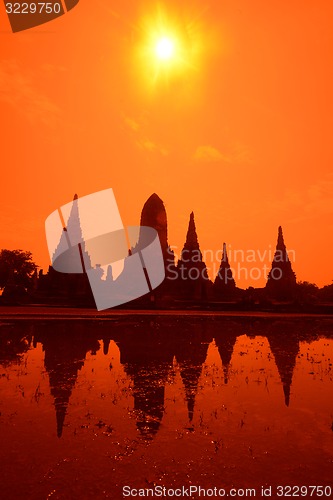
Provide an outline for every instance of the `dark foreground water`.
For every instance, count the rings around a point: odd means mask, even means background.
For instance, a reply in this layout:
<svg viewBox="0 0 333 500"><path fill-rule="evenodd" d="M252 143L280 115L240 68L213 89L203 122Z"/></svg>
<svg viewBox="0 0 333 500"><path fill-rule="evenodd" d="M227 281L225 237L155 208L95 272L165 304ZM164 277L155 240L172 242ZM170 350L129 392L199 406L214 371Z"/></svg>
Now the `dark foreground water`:
<svg viewBox="0 0 333 500"><path fill-rule="evenodd" d="M213 488L225 489L225 494L239 490L235 498L261 496L261 487L273 486L272 497L309 494L310 490L280 490L278 486L323 486L324 497L330 496L333 486L333 320L316 318L312 319L263 318L165 317L115 318L109 321L97 320L0 321L0 499L74 499L125 498L130 488L148 488L158 494L158 486L179 494L178 487L201 486L210 494ZM195 493L185 489L182 498L200 498ZM314 490L313 497L320 496L320 490Z"/></svg>

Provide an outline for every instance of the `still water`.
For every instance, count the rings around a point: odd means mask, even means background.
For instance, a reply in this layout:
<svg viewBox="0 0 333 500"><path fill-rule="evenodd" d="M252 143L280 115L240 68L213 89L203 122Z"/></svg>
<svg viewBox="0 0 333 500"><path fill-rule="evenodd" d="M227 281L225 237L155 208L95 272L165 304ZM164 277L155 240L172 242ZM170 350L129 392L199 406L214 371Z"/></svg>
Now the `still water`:
<svg viewBox="0 0 333 500"><path fill-rule="evenodd" d="M139 489L159 485L168 488L195 485L205 488L255 488L259 498L261 486L298 485L333 486L333 320L322 318L307 319L263 318L170 317L154 315L145 317L119 317L108 320L60 320L3 321L0 325L0 449L1 478L0 499L70 499L101 498L123 499L123 486Z"/></svg>

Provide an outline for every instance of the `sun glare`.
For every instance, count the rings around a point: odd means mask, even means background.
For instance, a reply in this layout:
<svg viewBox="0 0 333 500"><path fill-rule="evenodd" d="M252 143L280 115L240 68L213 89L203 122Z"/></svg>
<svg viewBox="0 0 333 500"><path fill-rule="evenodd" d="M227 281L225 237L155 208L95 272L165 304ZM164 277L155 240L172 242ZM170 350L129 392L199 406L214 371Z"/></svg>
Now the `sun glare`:
<svg viewBox="0 0 333 500"><path fill-rule="evenodd" d="M170 84L180 78L187 79L191 77L199 69L201 58L202 39L199 21L183 16L159 6L156 10L149 13L141 18L138 31L142 37L137 44L138 66L140 72L145 78L150 88L155 88Z"/></svg>
<svg viewBox="0 0 333 500"><path fill-rule="evenodd" d="M173 40L167 37L164 37L159 40L158 41L156 45L156 56L161 60L167 60L171 59L174 54L174 49L175 49Z"/></svg>

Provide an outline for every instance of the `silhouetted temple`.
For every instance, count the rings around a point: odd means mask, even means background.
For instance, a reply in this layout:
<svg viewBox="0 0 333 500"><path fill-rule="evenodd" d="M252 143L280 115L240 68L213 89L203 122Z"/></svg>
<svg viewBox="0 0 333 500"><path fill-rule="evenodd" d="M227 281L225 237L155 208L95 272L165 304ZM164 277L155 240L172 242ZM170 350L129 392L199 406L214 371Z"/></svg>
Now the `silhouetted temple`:
<svg viewBox="0 0 333 500"><path fill-rule="evenodd" d="M36 286L37 292L36 294L40 300L40 295L46 295L52 302L56 303L64 301L77 305L93 306L95 304L86 272L87 268L91 267L91 262L90 257L85 248L85 242L82 234L78 203L78 195L75 194L66 227L63 228L59 243L53 255L53 263L61 267L73 270L76 272L65 273L56 271L51 265L46 276L40 270L38 282ZM71 234L71 238L78 242L78 246L71 246L68 234Z"/></svg>
<svg viewBox="0 0 333 500"><path fill-rule="evenodd" d="M277 299L284 300L292 299L295 294L296 286L296 277L291 265L285 245L281 225L278 229L278 237L275 254L273 260L272 267L267 279L266 289L270 297Z"/></svg>
<svg viewBox="0 0 333 500"><path fill-rule="evenodd" d="M193 212L191 213L184 246L177 263L168 241L168 229L166 209L162 200L154 192L145 203L141 214L140 225L153 228L158 232L165 268L165 280L156 288L135 300L119 304L125 308L162 308L205 307L211 309L223 309L238 308L248 310L256 309L275 310L307 310L315 303L316 297L308 299L310 291L316 290L316 285L307 288L296 283L296 277L289 259L281 227L279 227L277 243L272 264L265 288L248 287L245 291L237 287L227 254L227 246L223 242L223 250L218 272L213 283L209 278L207 269L199 244ZM75 273L67 273L57 272L51 265L46 276L42 271L35 273L32 279L33 286L31 296L35 302L88 307L95 307L95 302L86 272L90 268L90 274L107 296L111 296L116 287L126 282L125 272L114 278L111 263L102 267L98 264L92 269L90 256L86 249L84 238L81 230L78 197L75 195L67 223L53 256L54 265L64 263L72 269L77 269ZM144 234L140 232L139 240L135 246L131 248L131 253L144 248L146 242ZM333 292L333 284L324 290L323 299L329 302ZM68 232L77 241L79 245L70 246ZM325 304L320 304L317 309L326 313L325 307L331 311ZM288 302L290 307L286 309Z"/></svg>
<svg viewBox="0 0 333 500"><path fill-rule="evenodd" d="M217 297L223 298L232 297L234 290L235 292L236 285L228 259L226 247L226 243L223 243L223 250L222 257L219 270L214 282L214 292Z"/></svg>
<svg viewBox="0 0 333 500"><path fill-rule="evenodd" d="M78 195L75 193L73 200L71 211L66 225L63 230L59 243L52 258L53 263L55 264L60 261L61 266L65 269L71 270L71 272L81 273L87 269L85 268L91 267L91 261L88 253L85 248L85 242L82 233L79 210L78 203ZM75 241L78 246L71 244L71 241ZM65 259L65 263L61 261ZM69 240L69 234L71 235Z"/></svg>
<svg viewBox="0 0 333 500"><path fill-rule="evenodd" d="M194 218L194 214L193 211L190 215L190 219L185 243L177 266L179 275L180 288L185 298L190 299L206 299L208 294L208 287L209 280L206 265L203 261L201 251L199 245Z"/></svg>
<svg viewBox="0 0 333 500"><path fill-rule="evenodd" d="M168 277L173 269L175 269L174 258L174 254L168 243L168 237L167 216L164 204L163 202L155 192L148 198L143 207L141 215L140 226L146 226L154 228L158 232L165 266L166 277Z"/></svg>

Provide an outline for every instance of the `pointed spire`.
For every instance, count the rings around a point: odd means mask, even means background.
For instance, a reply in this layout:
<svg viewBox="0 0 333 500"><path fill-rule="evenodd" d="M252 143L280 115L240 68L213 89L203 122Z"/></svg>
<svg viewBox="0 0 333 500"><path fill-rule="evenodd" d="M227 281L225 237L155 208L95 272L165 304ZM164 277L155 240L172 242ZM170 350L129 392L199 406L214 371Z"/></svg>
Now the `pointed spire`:
<svg viewBox="0 0 333 500"><path fill-rule="evenodd" d="M224 241L223 246L223 248L222 261L228 264L229 264L227 253L226 247L226 243Z"/></svg>
<svg viewBox="0 0 333 500"><path fill-rule="evenodd" d="M83 238L79 210L78 197L75 193L68 219L63 221L64 227L57 247L52 258L53 265L57 268L57 265L68 272L75 273L81 273L91 268L91 260L89 255L85 248L85 242ZM70 241L75 241L76 243L73 247Z"/></svg>
<svg viewBox="0 0 333 500"><path fill-rule="evenodd" d="M223 243L223 248L221 261L219 270L214 282L214 287L216 295L225 295L228 299L228 295L236 288L236 285L229 262L227 252L226 243Z"/></svg>
<svg viewBox="0 0 333 500"><path fill-rule="evenodd" d="M202 258L194 218L194 213L191 212L185 243L181 253L181 257L178 262L178 268L180 287L181 292L186 299L205 299L207 296L207 290L211 283L209 280L206 265Z"/></svg>
<svg viewBox="0 0 333 500"><path fill-rule="evenodd" d="M282 228L283 227L279 226L277 243L271 269L269 273L266 288L271 297L282 300L292 299L296 286L296 276L293 270L289 259L284 240Z"/></svg>
<svg viewBox="0 0 333 500"><path fill-rule="evenodd" d="M192 211L190 215L190 218L188 228L185 245L184 248L191 250L197 250L199 249L199 245L198 240L196 229L194 218L194 212Z"/></svg>
<svg viewBox="0 0 333 500"><path fill-rule="evenodd" d="M282 226L279 226L278 229L278 235L277 248L285 248L285 245L283 235Z"/></svg>
<svg viewBox="0 0 333 500"><path fill-rule="evenodd" d="M83 239L81 225L80 217L79 213L78 198L77 194L75 194L73 199L71 211L66 225L67 231L69 231L71 235L71 238L75 238L75 242L76 241L83 243Z"/></svg>

